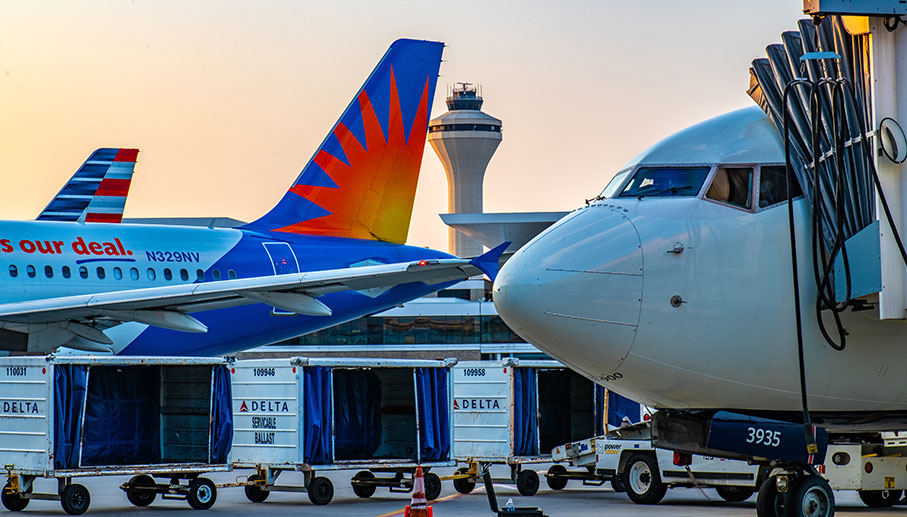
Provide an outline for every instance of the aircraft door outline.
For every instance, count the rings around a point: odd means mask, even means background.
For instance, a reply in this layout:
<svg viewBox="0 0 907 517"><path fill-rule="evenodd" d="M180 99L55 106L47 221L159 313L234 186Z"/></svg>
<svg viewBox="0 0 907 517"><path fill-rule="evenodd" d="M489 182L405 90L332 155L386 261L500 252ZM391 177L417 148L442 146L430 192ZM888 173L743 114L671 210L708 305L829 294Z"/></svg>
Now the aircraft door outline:
<svg viewBox="0 0 907 517"><path fill-rule="evenodd" d="M287 242L264 242L262 244L269 258L274 275L298 273L299 267L298 260L292 247ZM272 308L271 314L275 316L295 316L297 313Z"/></svg>

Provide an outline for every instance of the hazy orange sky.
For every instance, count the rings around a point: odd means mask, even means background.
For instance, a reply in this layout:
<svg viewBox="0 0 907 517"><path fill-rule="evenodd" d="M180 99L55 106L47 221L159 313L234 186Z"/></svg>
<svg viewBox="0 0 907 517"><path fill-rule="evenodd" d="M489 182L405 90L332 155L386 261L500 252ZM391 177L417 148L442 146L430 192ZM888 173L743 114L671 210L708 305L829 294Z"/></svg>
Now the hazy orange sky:
<svg viewBox="0 0 907 517"><path fill-rule="evenodd" d="M780 41L780 32L795 29L802 5L801 0L743 0L614 2L605 0L549 2L531 1L452 2L404 1L213 1L119 0L57 3L29 1L0 3L0 171L4 180L0 219L33 219L93 149L100 147L139 147L141 151L126 210L126 217L227 216L250 221L270 208L286 190L392 41L400 37L439 40L447 44L432 115L443 113L447 86L459 80L481 83L485 98L485 111L503 120L504 138L485 175L485 211L570 210L598 193L620 166L654 141L699 120L753 103L745 94L750 60L764 56L765 45ZM447 249L447 231L437 214L446 212L446 180L440 163L427 144L408 243Z"/></svg>

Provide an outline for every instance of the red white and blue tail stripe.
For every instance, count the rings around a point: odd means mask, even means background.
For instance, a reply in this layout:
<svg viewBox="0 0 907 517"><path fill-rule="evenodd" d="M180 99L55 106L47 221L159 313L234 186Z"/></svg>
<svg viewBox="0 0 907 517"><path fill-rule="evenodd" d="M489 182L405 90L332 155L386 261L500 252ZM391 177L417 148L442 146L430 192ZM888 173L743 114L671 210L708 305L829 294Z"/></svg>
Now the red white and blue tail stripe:
<svg viewBox="0 0 907 517"><path fill-rule="evenodd" d="M58 221L121 223L125 205L135 166L138 149L112 148L104 148L94 151L67 183L36 219Z"/></svg>

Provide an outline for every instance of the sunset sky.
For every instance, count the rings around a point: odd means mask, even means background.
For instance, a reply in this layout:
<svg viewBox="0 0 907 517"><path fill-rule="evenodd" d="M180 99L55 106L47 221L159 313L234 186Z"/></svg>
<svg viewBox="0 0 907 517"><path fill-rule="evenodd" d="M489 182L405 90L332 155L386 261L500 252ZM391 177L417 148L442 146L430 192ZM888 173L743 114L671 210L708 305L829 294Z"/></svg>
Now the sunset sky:
<svg viewBox="0 0 907 517"><path fill-rule="evenodd" d="M442 114L447 87L458 80L482 84L486 112L503 120L503 141L486 172L485 212L571 210L599 192L620 166L656 140L700 120L753 103L746 95L749 63L800 19L801 0L743 0L613 2L608 0L449 2L415 1L213 1L119 0L74 2L8 1L0 4L0 172L4 180L0 219L33 219L93 149L100 147L136 147L141 148L125 217L226 216L250 221L269 209L282 196L392 41L401 37L444 41L447 45L431 116ZM447 231L437 214L446 212L446 181L440 162L427 144L408 243L446 249Z"/></svg>

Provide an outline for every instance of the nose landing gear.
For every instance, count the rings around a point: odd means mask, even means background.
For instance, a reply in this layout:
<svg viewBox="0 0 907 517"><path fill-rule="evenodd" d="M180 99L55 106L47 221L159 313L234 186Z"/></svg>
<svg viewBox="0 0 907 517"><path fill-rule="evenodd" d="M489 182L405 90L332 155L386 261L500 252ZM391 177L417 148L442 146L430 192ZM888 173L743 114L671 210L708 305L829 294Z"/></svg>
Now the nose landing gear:
<svg viewBox="0 0 907 517"><path fill-rule="evenodd" d="M833 517L835 512L835 499L831 487L825 479L813 472L811 468L777 468L762 484L759 490L756 507L758 517Z"/></svg>

